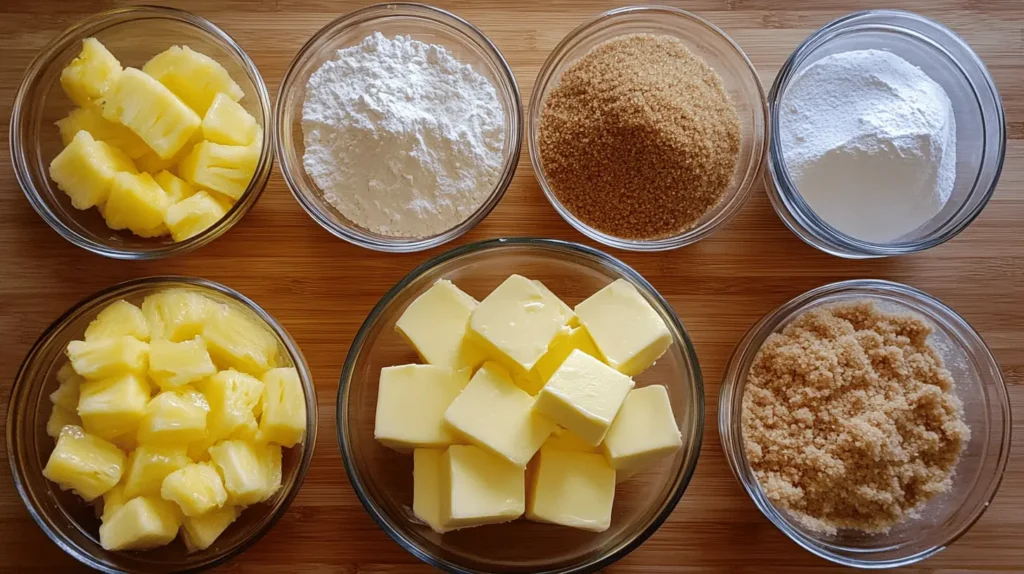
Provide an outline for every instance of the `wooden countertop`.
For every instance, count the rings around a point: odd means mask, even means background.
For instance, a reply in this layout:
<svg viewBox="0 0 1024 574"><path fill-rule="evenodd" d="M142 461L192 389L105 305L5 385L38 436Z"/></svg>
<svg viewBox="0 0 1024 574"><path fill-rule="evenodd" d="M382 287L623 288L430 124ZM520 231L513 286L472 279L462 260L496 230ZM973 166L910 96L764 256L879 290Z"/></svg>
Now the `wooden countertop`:
<svg viewBox="0 0 1024 574"><path fill-rule="evenodd" d="M812 287L849 278L884 278L908 283L940 298L964 316L984 336L1001 365L1016 410L1024 409L1024 146L1024 4L1017 0L691 0L673 3L707 18L731 35L748 52L766 87L797 43L826 22L856 9L901 7L938 19L963 36L986 62L1003 97L1010 137L1000 187L982 216L959 237L926 253L896 259L856 262L829 257L805 245L780 223L760 186L736 219L714 236L696 245L663 254L612 253L640 271L674 306L694 340L705 377L707 412L703 450L695 477L672 517L647 543L607 571L657 573L782 570L800 574L838 569L798 548L760 514L732 476L722 455L716 424L719 382L728 356L743 332L767 311ZM220 281L250 296L287 327L305 353L315 376L320 408L320 430L311 471L288 513L260 543L223 569L242 572L313 571L400 573L430 571L390 540L366 514L347 482L336 442L334 412L337 382L349 343L368 312L389 287L420 262L446 248L410 255L383 255L354 247L325 233L298 207L276 169L260 202L239 225L212 244L187 256L156 262L119 262L92 255L59 238L32 210L14 179L6 136L0 142L0 398L0 420L5 419L11 383L26 351L47 325L77 300L118 281L155 274L189 274ZM342 0L183 0L172 5L206 16L238 40L259 67L273 95L297 49L327 21L368 3ZM620 4L603 0L498 2L493 0L443 1L438 4L471 21L489 35L510 63L527 102L539 67L559 40L587 17ZM983 518L957 544L909 571L1024 571L1024 429L1018 419L1014 449L999 495ZM25 68L43 45L80 18L120 3L98 0L6 0L0 4L0 112L5 124ZM590 243L561 220L544 198L533 176L525 146L517 174L504 200L484 222L454 245L501 236L544 236ZM0 571L70 571L76 566L34 523L14 490L6 452L0 461Z"/></svg>

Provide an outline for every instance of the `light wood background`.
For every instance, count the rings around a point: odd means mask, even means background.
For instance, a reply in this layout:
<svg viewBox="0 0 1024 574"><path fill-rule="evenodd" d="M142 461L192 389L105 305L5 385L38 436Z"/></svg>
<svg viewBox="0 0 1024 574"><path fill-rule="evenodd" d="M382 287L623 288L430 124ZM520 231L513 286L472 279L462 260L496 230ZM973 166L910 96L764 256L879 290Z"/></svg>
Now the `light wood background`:
<svg viewBox="0 0 1024 574"><path fill-rule="evenodd" d="M766 86L798 43L824 23L856 9L894 7L915 10L949 25L966 39L986 62L1003 97L1010 136L1000 188L982 216L961 236L929 252L903 258L866 262L843 261L818 252L799 241L779 221L759 185L738 217L716 235L700 244L665 254L614 253L647 277L673 305L693 337L705 377L707 412L703 452L692 484L669 521L646 544L607 571L648 573L785 571L800 574L830 571L834 568L791 543L757 511L727 469L717 435L717 396L723 368L735 342L763 314L809 288L848 278L884 278L905 282L932 293L961 313L985 337L1002 367L1016 410L1024 409L1024 137L1024 2L1018 0L692 0L673 3L711 20L733 37L748 53ZM276 169L260 202L240 224L211 245L187 256L149 263L118 262L91 255L59 238L31 209L13 178L6 136L0 142L0 421L5 417L12 378L32 342L53 319L79 299L118 281L154 274L190 274L222 282L253 298L286 326L303 350L315 376L320 408L320 432L311 471L286 517L257 545L223 569L237 572L328 571L379 573L428 571L378 529L362 508L347 482L336 442L334 408L338 377L352 336L378 298L415 265L445 248L411 255L384 255L356 248L323 232L296 204ZM306 39L331 20L366 3L341 0L184 0L173 5L207 17L235 37L258 65L273 95L291 58ZM527 102L539 67L557 42L585 18L619 4L603 0L512 2L475 0L439 3L480 27L507 56ZM957 544L908 572L1024 571L1024 431L1018 418L1014 451L1000 492L985 516ZM0 115L6 128L16 89L30 60L45 43L82 16L120 4L98 0L4 0L0 2ZM586 242L549 207L535 181L524 146L517 175L503 202L483 223L455 244L502 236L543 236ZM0 465L0 571L66 571L77 567L34 524L14 490L5 452Z"/></svg>

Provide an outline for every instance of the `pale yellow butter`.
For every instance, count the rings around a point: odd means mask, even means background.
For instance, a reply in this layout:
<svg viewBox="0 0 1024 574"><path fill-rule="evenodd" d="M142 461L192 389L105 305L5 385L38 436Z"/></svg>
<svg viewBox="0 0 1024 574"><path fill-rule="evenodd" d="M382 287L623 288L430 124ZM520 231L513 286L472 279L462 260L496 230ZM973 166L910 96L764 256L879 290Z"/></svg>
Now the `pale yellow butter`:
<svg viewBox="0 0 1024 574"><path fill-rule="evenodd" d="M530 466L526 516L529 520L562 525L595 532L603 532L610 527L616 480L616 473L601 454L562 450L545 445Z"/></svg>
<svg viewBox="0 0 1024 574"><path fill-rule="evenodd" d="M571 353L574 350L578 349L600 360L601 356L585 327L581 326L573 328L567 326L562 328L551 343L547 352L535 365L533 370L539 383L536 391L532 391L532 395L538 393L541 386L549 380L551 376Z"/></svg>
<svg viewBox="0 0 1024 574"><path fill-rule="evenodd" d="M613 368L627 375L634 376L642 372L652 364L665 352L672 342L672 336L663 320L631 283L619 278L576 306L575 313L592 338L603 359Z"/></svg>
<svg viewBox="0 0 1024 574"><path fill-rule="evenodd" d="M559 307L561 311L567 318L566 325L570 327L575 327L579 325L578 319L573 310L539 280L533 280L534 283L550 302Z"/></svg>
<svg viewBox="0 0 1024 574"><path fill-rule="evenodd" d="M439 280L410 304L396 323L396 331L410 343L424 362L434 365L456 369L477 367L485 359L484 352L465 338L470 315L479 303L448 280Z"/></svg>
<svg viewBox="0 0 1024 574"><path fill-rule="evenodd" d="M579 452L602 453L603 451L600 446L591 445L574 433L564 428L556 426L554 431L541 448L552 448L560 450L567 450Z"/></svg>
<svg viewBox="0 0 1024 574"><path fill-rule="evenodd" d="M413 454L413 474L414 478L413 509L415 516L427 524L434 532L443 533L447 530L442 524L441 507L441 463L445 450L420 448L415 450Z"/></svg>
<svg viewBox="0 0 1024 574"><path fill-rule="evenodd" d="M521 516L525 509L525 470L510 463L502 458L475 446L452 445L441 457L441 523L445 530L508 522Z"/></svg>
<svg viewBox="0 0 1024 574"><path fill-rule="evenodd" d="M466 369L455 370L433 365L405 365L382 368L379 384L374 433L375 438L384 445L399 451L405 451L422 447L442 447L461 441L443 422L444 413L467 384L470 371Z"/></svg>
<svg viewBox="0 0 1024 574"><path fill-rule="evenodd" d="M605 454L610 463L617 471L621 480L652 466L660 460L676 452L682 446L681 438L665 386L652 385L633 390L628 394L603 443Z"/></svg>

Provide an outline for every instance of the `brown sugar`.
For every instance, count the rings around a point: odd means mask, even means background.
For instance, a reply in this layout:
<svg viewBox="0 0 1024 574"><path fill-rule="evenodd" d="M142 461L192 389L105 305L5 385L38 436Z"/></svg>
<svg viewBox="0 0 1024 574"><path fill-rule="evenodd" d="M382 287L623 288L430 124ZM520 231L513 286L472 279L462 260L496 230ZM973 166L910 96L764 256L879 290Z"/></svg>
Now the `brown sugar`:
<svg viewBox="0 0 1024 574"><path fill-rule="evenodd" d="M645 240L664 238L689 229L721 201L735 170L740 142L739 118L718 74L674 37L661 35L637 34L618 37L597 45L562 74L559 84L548 95L541 114L538 137L540 157L550 188L566 208L586 224L614 237Z"/></svg>
<svg viewBox="0 0 1024 574"><path fill-rule="evenodd" d="M952 378L934 347L927 341L932 329L920 316L884 312L867 300L817 308L801 314L781 331L768 337L756 356L749 373L743 398L742 431L746 455L765 494L774 505L795 515L811 530L832 533L842 528L882 533L914 514L925 501L950 489L954 468L971 433L962 420L962 404L951 392Z"/></svg>

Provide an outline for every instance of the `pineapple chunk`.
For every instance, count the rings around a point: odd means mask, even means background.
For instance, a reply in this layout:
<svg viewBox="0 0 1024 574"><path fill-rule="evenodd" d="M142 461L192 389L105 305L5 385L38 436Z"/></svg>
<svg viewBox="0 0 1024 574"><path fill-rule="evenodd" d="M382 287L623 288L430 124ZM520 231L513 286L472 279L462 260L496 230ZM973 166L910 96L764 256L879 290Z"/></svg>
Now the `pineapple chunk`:
<svg viewBox="0 0 1024 574"><path fill-rule="evenodd" d="M185 516L194 517L202 515L217 509L225 505L228 496L220 476L211 463L193 463L170 474L164 479L160 492L163 499L174 502L178 505Z"/></svg>
<svg viewBox="0 0 1024 574"><path fill-rule="evenodd" d="M127 68L120 75L114 84L101 99L103 118L123 124L136 134L155 152L163 159L170 159L182 149L201 125L201 118L161 83L137 69Z"/></svg>
<svg viewBox="0 0 1024 574"><path fill-rule="evenodd" d="M258 127L256 119L239 104L224 93L218 93L203 118L201 125L204 138L215 143L236 146L245 146L254 142L257 135Z"/></svg>
<svg viewBox="0 0 1024 574"><path fill-rule="evenodd" d="M69 145L79 131L87 131L96 140L105 142L122 151L133 160L144 156L152 152L141 138L123 125L105 119L97 108L93 107L86 108L75 108L64 118L56 122L64 145Z"/></svg>
<svg viewBox="0 0 1024 574"><path fill-rule="evenodd" d="M204 396L195 390L187 388L180 391L163 391L150 401L145 410L145 414L139 426L138 441L144 444L182 445L202 439L206 433L206 422L209 406Z"/></svg>
<svg viewBox="0 0 1024 574"><path fill-rule="evenodd" d="M233 368L258 377L268 370L277 366L279 350L277 339L262 323L258 318L250 316L240 309L225 306L220 312L208 320L203 330L203 335L206 340L211 355L219 368Z"/></svg>
<svg viewBox="0 0 1024 574"><path fill-rule="evenodd" d="M212 58L192 50L187 46L173 46L149 60L143 67L143 71L162 83L181 99L199 115L205 115L218 93L223 92L230 100L237 101L243 97L243 91L231 78L227 70Z"/></svg>
<svg viewBox="0 0 1024 574"><path fill-rule="evenodd" d="M43 471L44 476L57 484L63 490L71 489L88 503L113 488L121 478L126 462L124 453L114 445L98 437L88 434L80 427L69 425L61 430L57 443Z"/></svg>
<svg viewBox="0 0 1024 574"><path fill-rule="evenodd" d="M128 335L106 339L68 342L67 354L76 373L88 379L100 379L126 373L143 375L147 372L149 344Z"/></svg>
<svg viewBox="0 0 1024 574"><path fill-rule="evenodd" d="M96 99L100 99L116 81L122 72L122 67L118 60L95 38L90 37L83 40L82 50L76 58L66 67L62 71L60 78L61 85L68 97L77 105L83 107L90 107Z"/></svg>
<svg viewBox="0 0 1024 574"><path fill-rule="evenodd" d="M169 204L166 194L160 186L153 180L152 176L145 172L136 174L121 172L114 178L107 201L102 212L108 227L115 230L128 229L135 234L142 237L155 237L169 233L163 223L164 214Z"/></svg>
<svg viewBox="0 0 1024 574"><path fill-rule="evenodd" d="M197 144L178 166L178 172L181 177L194 185L210 189L223 194L237 201L244 194L255 173L261 150L261 135L254 144L243 146L224 145L207 141Z"/></svg>
<svg viewBox="0 0 1024 574"><path fill-rule="evenodd" d="M218 441L230 438L254 440L258 429L255 410L261 399L264 391L264 383L248 374L229 369L219 372L198 384L198 388L206 397L211 407L207 426L209 446Z"/></svg>
<svg viewBox="0 0 1024 574"><path fill-rule="evenodd" d="M121 482L103 494L102 503L101 521L107 521L112 514L119 508L123 506L130 498L125 495L125 489L124 482Z"/></svg>
<svg viewBox="0 0 1024 574"><path fill-rule="evenodd" d="M190 340L177 343L165 340L158 340L151 343L150 353L149 376L162 390L173 390L215 374L217 371L207 350L206 343L199 335Z"/></svg>
<svg viewBox="0 0 1024 574"><path fill-rule="evenodd" d="M81 386L81 394L77 410L82 419L85 430L102 438L126 447L132 445L140 422L145 414L146 406L150 400L150 385L144 378L136 374L123 374L109 378L87 382Z"/></svg>
<svg viewBox="0 0 1024 574"><path fill-rule="evenodd" d="M228 494L230 503L244 506L264 501L274 495L281 485L281 446L272 444L265 445L239 440L227 440L210 447L209 452L214 463L220 471Z"/></svg>
<svg viewBox="0 0 1024 574"><path fill-rule="evenodd" d="M188 465L192 461L187 457L185 446L159 446L142 444L129 455L127 471L123 483L125 496L130 499L138 496L151 495L155 496L160 494L161 486L166 476Z"/></svg>
<svg viewBox="0 0 1024 574"><path fill-rule="evenodd" d="M193 195L169 207L165 214L165 223L175 241L182 241L197 235L212 226L227 214L228 209L205 191L199 191Z"/></svg>
<svg viewBox="0 0 1024 574"><path fill-rule="evenodd" d="M221 508L200 516L192 517L184 517L182 523L181 537L189 553L204 550L212 545L215 541L240 514L240 509L235 506L225 506Z"/></svg>
<svg viewBox="0 0 1024 574"><path fill-rule="evenodd" d="M114 338L127 335L131 336L141 341L148 341L150 337L150 328L140 308L124 300L119 300L103 309L88 326L84 335L85 341Z"/></svg>
<svg viewBox="0 0 1024 574"><path fill-rule="evenodd" d="M102 141L97 141L88 131L79 131L72 140L51 162L49 168L50 176L61 190L67 194L76 209L83 210L103 204L107 200L115 175L120 172L136 173L136 169L130 158L118 149Z"/></svg>
<svg viewBox="0 0 1024 574"><path fill-rule="evenodd" d="M262 399L262 414L259 426L259 440L279 444L285 447L291 447L303 440L306 424L306 408L303 389L296 368L274 368L263 375L264 389Z"/></svg>
<svg viewBox="0 0 1024 574"><path fill-rule="evenodd" d="M53 404L50 416L47 422L46 431L49 436L55 439L59 438L60 433L64 427L69 425L82 426L82 421L76 412L61 405Z"/></svg>
<svg viewBox="0 0 1024 574"><path fill-rule="evenodd" d="M81 385L85 382L85 379L76 373L70 363L65 363L58 371L56 378L59 383L59 387L49 395L52 404L63 407L69 410L76 410L78 405Z"/></svg>
<svg viewBox="0 0 1024 574"><path fill-rule="evenodd" d="M108 515L99 528L101 546L107 551L134 550L145 550L165 545L171 542L177 534L181 521L177 508L174 504L156 497L146 496L131 499Z"/></svg>
<svg viewBox="0 0 1024 574"><path fill-rule="evenodd" d="M207 319L220 311L221 305L201 294L183 289L169 289L148 296L143 300L141 308L150 326L152 340L166 339L175 342L189 340L202 333Z"/></svg>
<svg viewBox="0 0 1024 574"><path fill-rule="evenodd" d="M155 181L164 189L169 201L169 205L173 205L196 194L197 190L186 182L165 169L160 171L153 176Z"/></svg>

